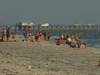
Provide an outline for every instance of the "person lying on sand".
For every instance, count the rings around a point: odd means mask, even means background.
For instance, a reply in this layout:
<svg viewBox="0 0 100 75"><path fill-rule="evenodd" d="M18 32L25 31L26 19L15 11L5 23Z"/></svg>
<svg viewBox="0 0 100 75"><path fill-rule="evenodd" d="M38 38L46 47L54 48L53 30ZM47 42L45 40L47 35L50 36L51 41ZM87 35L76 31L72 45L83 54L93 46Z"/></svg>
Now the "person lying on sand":
<svg viewBox="0 0 100 75"><path fill-rule="evenodd" d="M74 48L78 48L78 45L73 45L72 42L68 42L67 44L71 47Z"/></svg>

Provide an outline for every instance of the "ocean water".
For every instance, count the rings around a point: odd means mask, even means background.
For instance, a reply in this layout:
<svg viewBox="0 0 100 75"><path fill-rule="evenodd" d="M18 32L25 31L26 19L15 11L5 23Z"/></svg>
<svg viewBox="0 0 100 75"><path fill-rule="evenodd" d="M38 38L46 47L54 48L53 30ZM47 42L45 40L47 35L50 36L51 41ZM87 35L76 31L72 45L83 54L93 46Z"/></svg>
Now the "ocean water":
<svg viewBox="0 0 100 75"><path fill-rule="evenodd" d="M82 34L82 38L79 39L82 41L82 42L87 44L89 46L87 47L100 48L100 31L98 30L43 30L39 32L43 33L45 32L49 33L48 32L52 34L52 36L60 36L61 33L67 33L72 32L70 33L75 32L81 32ZM23 31L17 31L17 34L22 35L23 35ZM31 32L35 33L35 31L27 31L27 33ZM88 35L88 38L86 38L86 35Z"/></svg>

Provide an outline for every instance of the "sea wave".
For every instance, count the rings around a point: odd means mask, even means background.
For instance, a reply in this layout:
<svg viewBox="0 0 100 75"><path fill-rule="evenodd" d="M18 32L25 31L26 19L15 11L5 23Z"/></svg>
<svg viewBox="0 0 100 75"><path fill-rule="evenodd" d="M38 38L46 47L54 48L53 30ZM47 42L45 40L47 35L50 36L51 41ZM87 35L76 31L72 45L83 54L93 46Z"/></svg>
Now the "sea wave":
<svg viewBox="0 0 100 75"><path fill-rule="evenodd" d="M100 48L100 39L81 39L82 42L87 44L89 46L87 47L99 48Z"/></svg>

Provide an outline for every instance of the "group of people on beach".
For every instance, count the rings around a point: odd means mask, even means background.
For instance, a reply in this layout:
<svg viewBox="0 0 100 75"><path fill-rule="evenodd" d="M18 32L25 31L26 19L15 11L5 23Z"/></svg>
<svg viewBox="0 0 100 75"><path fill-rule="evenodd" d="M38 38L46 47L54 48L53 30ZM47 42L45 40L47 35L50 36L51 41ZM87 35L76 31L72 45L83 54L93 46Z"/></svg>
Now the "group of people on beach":
<svg viewBox="0 0 100 75"><path fill-rule="evenodd" d="M38 31L37 31L33 34L32 32L27 34L25 30L24 31L23 33L25 34L23 34L25 38L26 41L35 42L39 42L40 39L49 40L50 40L51 36L51 33L47 32L49 33L46 32L42 33Z"/></svg>
<svg viewBox="0 0 100 75"><path fill-rule="evenodd" d="M56 41L56 45L60 45L60 44L64 43L68 45L73 48L87 48L87 46L84 42L83 44L82 41L80 41L78 36L74 37L73 33L70 37L68 34L61 33L60 37L58 38L60 39L55 39ZM27 33L25 29L23 32L24 37L26 41L35 42L39 42L40 39L49 40L51 39L51 33L47 32L49 33L46 32L42 33L38 31L37 31L33 34L32 32L28 33ZM10 28L9 27L6 29L2 29L1 32L0 37L1 37L0 41L6 42L5 41L9 42L9 39L11 35ZM12 36L12 38L16 39L15 38L16 33L13 33ZM74 45L73 46L72 41L76 41L76 45ZM22 41L24 41L23 39Z"/></svg>
<svg viewBox="0 0 100 75"><path fill-rule="evenodd" d="M0 40L2 42L7 42L5 41L9 42L10 35L11 33L10 32L10 28L9 27L6 29L2 29L0 35L1 39Z"/></svg>
<svg viewBox="0 0 100 75"><path fill-rule="evenodd" d="M0 30L0 42L12 42L12 39L15 39L16 32L11 33L12 29L9 28L11 27L7 27L7 29L3 28L4 29Z"/></svg>
<svg viewBox="0 0 100 75"><path fill-rule="evenodd" d="M60 45L60 44L64 43L68 45L73 48L87 48L87 46L84 42L83 44L82 41L80 41L78 36L74 37L73 33L70 38L70 36L63 33L62 32L59 38L60 39L56 39L56 45ZM73 45L72 42L73 41L77 42L76 43L76 45Z"/></svg>

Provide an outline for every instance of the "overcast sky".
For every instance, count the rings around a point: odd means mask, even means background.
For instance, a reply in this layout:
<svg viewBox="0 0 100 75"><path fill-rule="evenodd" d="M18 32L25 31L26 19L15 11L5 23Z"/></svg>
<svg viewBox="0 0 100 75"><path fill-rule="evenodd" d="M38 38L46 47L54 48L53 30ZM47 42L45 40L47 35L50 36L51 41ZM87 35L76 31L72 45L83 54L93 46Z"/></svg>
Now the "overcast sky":
<svg viewBox="0 0 100 75"><path fill-rule="evenodd" d="M69 24L80 23L84 24L89 23L100 24L100 0L0 0L0 25L1 23L4 24L10 24L14 23L15 24L20 21L28 21L39 24L47 23L54 24Z"/></svg>

